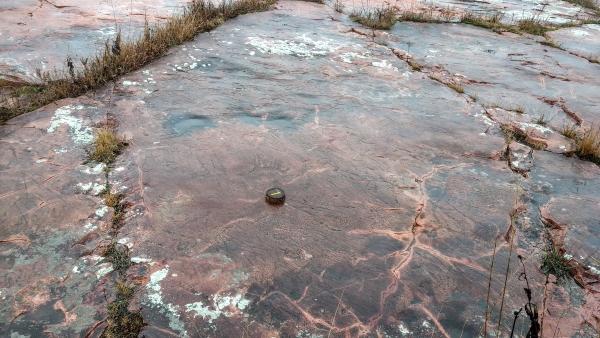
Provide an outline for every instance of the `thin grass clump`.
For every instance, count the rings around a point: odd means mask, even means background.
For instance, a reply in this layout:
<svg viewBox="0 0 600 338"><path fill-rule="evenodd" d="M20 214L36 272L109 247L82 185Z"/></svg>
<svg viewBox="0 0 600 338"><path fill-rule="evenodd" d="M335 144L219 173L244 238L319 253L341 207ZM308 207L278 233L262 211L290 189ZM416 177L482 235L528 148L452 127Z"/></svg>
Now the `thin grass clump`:
<svg viewBox="0 0 600 338"><path fill-rule="evenodd" d="M93 149L89 152L88 160L100 163L111 164L115 161L117 157L128 144L123 139L118 137L112 129L108 128L101 128L96 131L96 137L93 144Z"/></svg>
<svg viewBox="0 0 600 338"><path fill-rule="evenodd" d="M266 11L276 0L226 0L218 6L207 0L194 0L185 7L183 13L174 15L164 23L157 24L151 27L147 22L142 33L130 41L122 41L120 31L112 44L106 41L104 51L94 56L77 60L67 57L64 71L46 71L36 69L37 83L26 83L24 89L9 89L6 83L0 83L0 110L0 124L4 124L8 119L37 109L52 102L69 97L77 97L91 90L97 89L123 75L136 70L161 57L172 47L191 40L198 34L212 30L228 19L247 13Z"/></svg>
<svg viewBox="0 0 600 338"><path fill-rule="evenodd" d="M577 127L574 123L568 123L570 124L565 124L560 132L561 132L562 135L570 139L575 140L576 140L578 136Z"/></svg>
<svg viewBox="0 0 600 338"><path fill-rule="evenodd" d="M356 10L350 14L350 18L354 21L368 27L375 29L388 30L392 28L397 21L396 14L396 10L391 6L383 6L372 10L368 9L364 9Z"/></svg>
<svg viewBox="0 0 600 338"><path fill-rule="evenodd" d="M567 255L557 248L552 243L547 250L542 256L542 261L543 263L541 271L546 275L551 274L555 276L559 282L565 282L571 276L571 272L574 268L569 266L569 259Z"/></svg>
<svg viewBox="0 0 600 338"><path fill-rule="evenodd" d="M520 30L527 33L534 35L543 35L547 30L548 23L547 20L542 19L537 16L531 16L533 17L526 18L519 21L517 25Z"/></svg>
<svg viewBox="0 0 600 338"><path fill-rule="evenodd" d="M533 121L534 123L539 125L546 126L550 120L545 114L541 113L537 115Z"/></svg>

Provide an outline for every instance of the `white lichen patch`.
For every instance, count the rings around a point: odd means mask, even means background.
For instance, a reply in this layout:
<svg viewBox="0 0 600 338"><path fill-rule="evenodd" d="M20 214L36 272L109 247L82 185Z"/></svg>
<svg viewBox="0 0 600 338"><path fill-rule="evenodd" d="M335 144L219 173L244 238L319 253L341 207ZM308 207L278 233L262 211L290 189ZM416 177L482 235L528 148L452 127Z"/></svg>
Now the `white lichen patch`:
<svg viewBox="0 0 600 338"><path fill-rule="evenodd" d="M102 218L108 211L108 207L107 206L103 206L101 207L95 211L95 213L98 217Z"/></svg>
<svg viewBox="0 0 600 338"><path fill-rule="evenodd" d="M70 115L73 109L78 110L82 110L84 106L78 106L74 107L70 106L64 106L57 109L51 120L51 125L47 129L47 133L55 133L58 127L64 124L68 125L72 135L71 136L72 140L77 144L90 144L93 140L93 132L92 128L83 125L83 120Z"/></svg>
<svg viewBox="0 0 600 338"><path fill-rule="evenodd" d="M552 133L552 130L548 128L538 124L532 123L518 122L518 123L522 130L526 130L528 128L532 128L537 130L545 134L546 133Z"/></svg>
<svg viewBox="0 0 600 338"><path fill-rule="evenodd" d="M41 160L38 160L35 162L39 164L47 162L47 159L39 159Z"/></svg>
<svg viewBox="0 0 600 338"><path fill-rule="evenodd" d="M99 279L108 274L114 270L113 266L109 263L105 263L105 264L100 265L100 269L96 272L97 278Z"/></svg>
<svg viewBox="0 0 600 338"><path fill-rule="evenodd" d="M84 226L85 229L89 231L93 231L97 229L97 226L90 222L88 224Z"/></svg>
<svg viewBox="0 0 600 338"><path fill-rule="evenodd" d="M93 167L87 167L84 169L80 171L82 172L91 175L97 175L103 172L105 165L106 164L100 163Z"/></svg>
<svg viewBox="0 0 600 338"><path fill-rule="evenodd" d="M155 272L150 276L150 279L146 286L148 297L147 304L154 307L158 307L163 309L165 314L169 321L169 326L174 330L179 332L181 337L188 337L184 324L181 320L178 312L179 306L168 303L164 303L162 296L161 286L160 283L167 277L169 270L169 266L167 265L162 269Z"/></svg>
<svg viewBox="0 0 600 338"><path fill-rule="evenodd" d="M137 82L127 81L123 81L123 86L136 86L141 84Z"/></svg>
<svg viewBox="0 0 600 338"><path fill-rule="evenodd" d="M247 43L254 47L258 50L263 53L282 55L291 55L308 59L312 59L316 56L324 56L335 51L340 47L329 39L323 40L314 40L304 34L296 36L293 41L285 40L269 40L258 37L249 37Z"/></svg>
<svg viewBox="0 0 600 338"><path fill-rule="evenodd" d="M398 68L397 67L393 67L393 65L387 62L389 61L385 60L382 60L379 62L372 62L372 65L376 67L383 68L392 69L397 72L398 72Z"/></svg>
<svg viewBox="0 0 600 338"><path fill-rule="evenodd" d="M325 336L321 335L312 334L307 330L299 330L296 336L296 338L322 338Z"/></svg>
<svg viewBox="0 0 600 338"><path fill-rule="evenodd" d="M409 334L412 334L412 332L408 330L408 329L402 322L398 327L398 332L400 332L401 333L403 337Z"/></svg>
<svg viewBox="0 0 600 338"><path fill-rule="evenodd" d="M133 246L133 243L131 243L129 238L125 237L127 238L122 238L117 241L117 243L127 246L130 250Z"/></svg>
<svg viewBox="0 0 600 338"><path fill-rule="evenodd" d="M61 148L57 148L59 149L54 149L54 152L57 154L62 153L66 153L67 151L67 149Z"/></svg>
<svg viewBox="0 0 600 338"><path fill-rule="evenodd" d="M131 260L131 262L138 264L147 263L151 266L152 266L156 263L152 262L152 259L139 257L133 257L129 260Z"/></svg>
<svg viewBox="0 0 600 338"><path fill-rule="evenodd" d="M105 185L101 185L96 182L91 182L86 184L80 183L76 185L84 192L92 191L93 195L98 195L105 189Z"/></svg>
<svg viewBox="0 0 600 338"><path fill-rule="evenodd" d="M250 302L250 301L246 299L240 294L231 297L229 293L227 296L216 295L210 296L209 299L212 299L207 306L201 302L197 302L189 304L186 304L186 312L194 311L195 313L194 317L200 316L210 323L222 315L226 317L229 317L240 311L242 311L246 309Z"/></svg>
<svg viewBox="0 0 600 338"><path fill-rule="evenodd" d="M361 54L350 52L348 53L343 53L338 56L343 62L348 63L353 63L353 60L356 59L366 59L367 57Z"/></svg>

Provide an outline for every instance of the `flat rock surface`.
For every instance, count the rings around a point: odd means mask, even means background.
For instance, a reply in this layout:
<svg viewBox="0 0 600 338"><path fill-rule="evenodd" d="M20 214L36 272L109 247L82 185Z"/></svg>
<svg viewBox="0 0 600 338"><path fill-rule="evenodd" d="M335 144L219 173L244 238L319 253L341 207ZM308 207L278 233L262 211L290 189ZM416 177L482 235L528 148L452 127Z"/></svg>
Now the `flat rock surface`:
<svg viewBox="0 0 600 338"><path fill-rule="evenodd" d="M431 25L399 22L390 32L372 32L324 5L302 2L279 2L270 11L238 17L182 46L174 47L168 56L95 92L76 99L65 99L9 121L0 131L0 332L2 336L98 337L105 326L107 302L114 300L115 271L99 257L109 240L107 233L111 213L97 194L109 183L114 192L123 192L131 205L117 241L128 248L133 265L127 276L140 286L129 309L142 309L147 337L477 337L484 328L487 296L494 307L487 325L488 335L509 336L515 310L527 303L521 273L524 267L543 321L544 336L595 337L600 310L598 276L600 167L564 154L573 145L556 131L565 123L580 123L584 129L598 120L600 66L567 52L544 46L529 38L458 24ZM101 165L84 163L95 125L108 116L114 116L129 145L106 176ZM573 281L559 282L540 273L540 266L549 235L557 235L548 224L559 227L570 258L581 263L583 288ZM503 158L507 145L499 124L508 124L547 144L546 150L535 150L510 141L511 158ZM275 186L287 192L284 206L266 204L264 191ZM525 337L530 321L522 316L516 323L517 336ZM444 84L462 84L463 95ZM541 113L551 120L544 125L535 122ZM496 247L496 255L489 289L490 263ZM411 59L422 65L418 72L405 61ZM501 296L508 270L504 302Z"/></svg>

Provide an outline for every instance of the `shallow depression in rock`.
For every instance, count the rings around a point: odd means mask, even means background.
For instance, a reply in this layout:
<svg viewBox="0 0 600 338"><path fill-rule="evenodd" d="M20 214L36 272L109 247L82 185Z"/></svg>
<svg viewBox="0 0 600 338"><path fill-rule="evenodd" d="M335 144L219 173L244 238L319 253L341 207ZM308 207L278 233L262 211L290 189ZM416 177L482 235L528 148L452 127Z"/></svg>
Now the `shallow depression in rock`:
<svg viewBox="0 0 600 338"><path fill-rule="evenodd" d="M189 133L194 132L201 131L209 129L216 127L215 126L211 119L205 116L197 115L185 114L187 115L176 115L169 118L167 125L170 129L176 133L181 134Z"/></svg>

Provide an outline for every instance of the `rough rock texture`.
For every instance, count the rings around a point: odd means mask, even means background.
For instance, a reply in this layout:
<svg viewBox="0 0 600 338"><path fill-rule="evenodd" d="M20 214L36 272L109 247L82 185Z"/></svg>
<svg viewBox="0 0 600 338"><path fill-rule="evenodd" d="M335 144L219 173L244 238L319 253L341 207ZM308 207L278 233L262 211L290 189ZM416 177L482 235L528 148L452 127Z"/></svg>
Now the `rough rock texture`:
<svg viewBox="0 0 600 338"><path fill-rule="evenodd" d="M563 154L572 144L555 131L565 122L579 122L585 127L598 120L600 67L572 54L543 46L529 38L456 24L436 25L402 23L385 33L362 28L327 6L301 2L280 2L271 11L239 17L173 51L170 55L100 91L75 99L64 100L17 118L0 128L0 213L4 222L0 231L0 331L1 335L98 336L105 326L106 304L114 298L112 266L99 263L110 214L96 194L106 185L101 166L83 164L86 147L93 138L92 126L112 114L130 143L107 178L132 204L118 242L128 246L133 264L127 276L141 285L130 308L141 308L147 324L144 337L461 337L478 337L485 319L490 261L497 241L489 303L495 305L487 325L489 335L509 335L513 311L527 303L518 255L522 255L546 336L596 337L599 317L598 254L600 167ZM580 280L561 283L540 273L541 257L549 236L564 235L566 252L582 264ZM505 158L506 142L499 124L507 124L548 145L546 150L533 150L525 144L510 143L510 158ZM278 208L264 203L264 192L273 186L286 190L286 204ZM500 329L498 317L509 256L508 280ZM518 319L516 333L523 338L529 327L527 319ZM553 118L545 127L534 123L540 112ZM461 95L444 84L461 83L466 93ZM421 71L414 71L406 61L407 57L421 64ZM526 110L522 114L512 111L518 104Z"/></svg>

